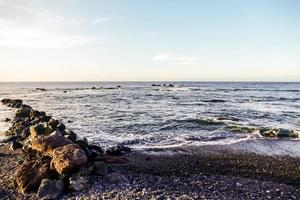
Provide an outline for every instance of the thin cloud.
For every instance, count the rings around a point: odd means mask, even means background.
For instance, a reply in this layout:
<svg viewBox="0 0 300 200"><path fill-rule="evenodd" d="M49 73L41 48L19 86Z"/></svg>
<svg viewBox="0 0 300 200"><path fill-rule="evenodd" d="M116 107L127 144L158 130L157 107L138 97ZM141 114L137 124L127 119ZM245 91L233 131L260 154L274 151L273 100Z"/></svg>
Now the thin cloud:
<svg viewBox="0 0 300 200"><path fill-rule="evenodd" d="M199 64L199 59L195 57L191 57L181 56L165 53L161 53L163 54L159 54L153 57L153 61L156 62L165 62L174 64L183 65L192 65Z"/></svg>
<svg viewBox="0 0 300 200"><path fill-rule="evenodd" d="M91 25L108 22L111 18L105 18L87 19L78 17L72 18L68 18L50 10L34 7L31 4L21 3L14 1L0 0L0 46L14 48L64 48L73 47L81 45L88 45L97 43L100 40L94 36L81 34L81 25ZM69 27L75 30L77 34L70 33Z"/></svg>
<svg viewBox="0 0 300 200"><path fill-rule="evenodd" d="M112 19L108 17L99 17L91 21L91 23L96 25L99 24L105 23L110 21Z"/></svg>

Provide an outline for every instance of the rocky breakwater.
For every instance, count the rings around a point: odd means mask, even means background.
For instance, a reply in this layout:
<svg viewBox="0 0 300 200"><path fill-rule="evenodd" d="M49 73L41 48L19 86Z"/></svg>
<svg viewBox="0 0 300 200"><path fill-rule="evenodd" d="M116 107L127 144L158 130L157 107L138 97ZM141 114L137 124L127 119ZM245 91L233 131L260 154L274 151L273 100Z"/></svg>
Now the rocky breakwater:
<svg viewBox="0 0 300 200"><path fill-rule="evenodd" d="M45 199L54 199L60 197L64 192L79 191L88 188L89 177L94 176L102 176L108 179L111 175L116 173L108 164L124 163L128 160L119 156L131 150L126 147L120 146L109 148L105 153L100 146L93 144L89 144L86 138L81 139L72 131L68 130L64 124L58 120L56 120L42 112L35 110L29 106L24 104L21 100L17 100L3 99L2 103L10 107L19 108L16 112L10 128L4 134L10 138L5 141L11 143L11 150L21 148L24 155L24 161L17 169L14 174L14 184L17 190L22 194L37 193L38 198Z"/></svg>

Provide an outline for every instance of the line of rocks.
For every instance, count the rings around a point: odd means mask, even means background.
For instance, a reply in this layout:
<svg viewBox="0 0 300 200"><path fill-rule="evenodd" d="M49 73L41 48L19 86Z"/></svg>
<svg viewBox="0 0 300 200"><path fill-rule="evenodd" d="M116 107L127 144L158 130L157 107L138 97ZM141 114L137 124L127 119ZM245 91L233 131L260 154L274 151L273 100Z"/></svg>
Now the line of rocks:
<svg viewBox="0 0 300 200"><path fill-rule="evenodd" d="M23 104L22 100L3 99L1 102L5 105L14 108L19 108L16 112L10 128L4 134L10 138L4 142L11 142L10 150L21 148L25 158L25 160L17 169L14 176L14 184L20 193L24 194L36 192L39 199L53 199L57 198L65 192L72 191L80 191L88 187L88 181L89 177L95 175L108 177L108 179L115 174L108 164L117 164L128 163L127 159L119 156L130 151L130 148L120 145L107 149L105 153L100 146L94 144L90 144L86 138L81 139L72 131L67 129L63 123L49 116L44 112L37 111L27 105Z"/></svg>

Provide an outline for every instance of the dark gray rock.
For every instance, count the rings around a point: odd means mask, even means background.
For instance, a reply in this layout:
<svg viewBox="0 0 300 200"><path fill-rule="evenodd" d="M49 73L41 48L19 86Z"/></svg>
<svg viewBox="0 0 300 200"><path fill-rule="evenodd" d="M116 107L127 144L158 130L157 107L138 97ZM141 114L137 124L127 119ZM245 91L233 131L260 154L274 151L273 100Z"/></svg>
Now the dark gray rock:
<svg viewBox="0 0 300 200"><path fill-rule="evenodd" d="M10 150L14 150L19 149L23 147L23 144L22 144L17 141L12 141L11 145L10 146Z"/></svg>
<svg viewBox="0 0 300 200"><path fill-rule="evenodd" d="M118 145L116 146L110 147L110 148L106 150L106 152L108 155L115 156L120 156L126 153L128 153L132 150L130 148L123 145Z"/></svg>
<svg viewBox="0 0 300 200"><path fill-rule="evenodd" d="M56 128L57 128L57 130L61 131L65 131L66 128L64 124L63 123L59 123L61 124L58 124Z"/></svg>
<svg viewBox="0 0 300 200"><path fill-rule="evenodd" d="M56 199L62 194L64 187L64 182L59 180L43 179L39 187L37 195L39 199Z"/></svg>

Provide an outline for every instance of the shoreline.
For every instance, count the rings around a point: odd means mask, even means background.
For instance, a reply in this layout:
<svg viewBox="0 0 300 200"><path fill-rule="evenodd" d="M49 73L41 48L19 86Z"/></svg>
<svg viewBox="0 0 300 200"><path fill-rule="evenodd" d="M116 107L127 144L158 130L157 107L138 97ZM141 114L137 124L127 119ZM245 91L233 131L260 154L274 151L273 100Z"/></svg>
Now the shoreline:
<svg viewBox="0 0 300 200"><path fill-rule="evenodd" d="M61 197L64 199L81 199L96 198L100 197L106 199L147 198L160 196L167 197L179 197L183 196L187 199L204 199L208 198L219 199L222 197L233 198L242 198L247 199L252 196L258 199L300 199L300 159L291 157L269 156L264 156L251 153L237 153L218 146L202 146L202 147L163 149L157 154L152 151L134 151L128 154L121 156L117 156L118 159L125 159L130 162L122 164L111 163L107 166L125 178L125 182L112 183L108 182L101 176L91 176L89 179L89 187L83 191L68 193ZM12 182L13 178L12 170L17 167L23 158L21 150L9 151L9 144L0 146L1 157L0 158L1 165L0 198L7 197L11 199L37 199L37 197L32 193L25 196L17 192L14 188ZM161 151L165 151L177 152L172 154L163 154Z"/></svg>
<svg viewBox="0 0 300 200"><path fill-rule="evenodd" d="M38 199L41 191L52 192L53 198L74 199L212 199L300 199L300 157L293 157L295 152L275 151L273 155L263 154L270 151L276 147L280 147L281 142L290 141L290 145L298 141L286 140L264 139L259 142L249 140L227 145L186 146L169 148L159 148L139 150L129 148L125 146L118 146L109 148L104 151L101 147L94 144L89 144L86 138L78 139L76 134L66 129L65 125L49 116L45 112L34 110L29 105L23 105L21 100L12 100L8 99L6 104L11 107L18 108L11 127L7 133L13 137L0 146L0 199ZM52 175L43 174L43 165ZM32 184L33 179L36 188L28 188L28 184ZM47 187L42 184L52 182ZM52 184L61 184L59 188ZM65 162L69 165L61 165ZM41 179L35 179L38 175Z"/></svg>

